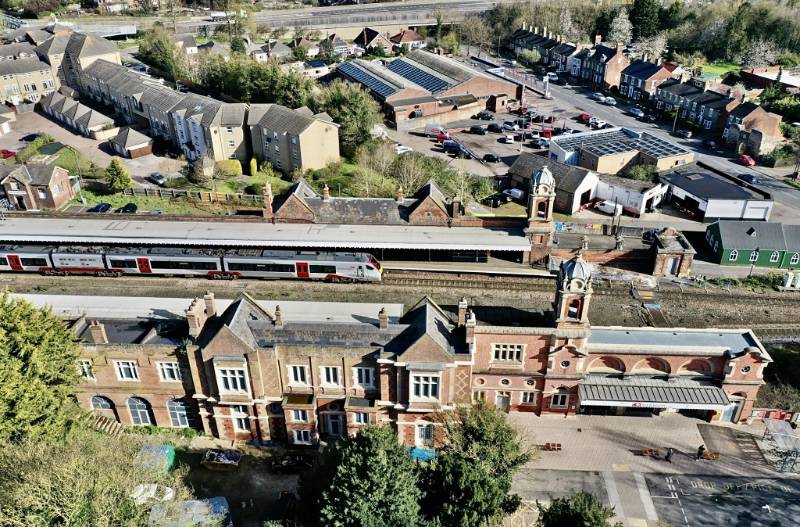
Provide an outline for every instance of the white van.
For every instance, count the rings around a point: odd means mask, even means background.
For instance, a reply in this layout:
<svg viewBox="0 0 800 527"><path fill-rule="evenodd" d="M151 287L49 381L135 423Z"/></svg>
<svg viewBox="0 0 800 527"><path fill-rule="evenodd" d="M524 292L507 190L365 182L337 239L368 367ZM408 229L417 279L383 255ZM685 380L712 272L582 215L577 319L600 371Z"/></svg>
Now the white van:
<svg viewBox="0 0 800 527"><path fill-rule="evenodd" d="M446 129L443 125L437 124L430 124L425 126L425 135L429 137L435 137L447 133Z"/></svg>
<svg viewBox="0 0 800 527"><path fill-rule="evenodd" d="M510 197L515 200L522 200L526 194L521 189L515 188L510 188L502 191L502 193Z"/></svg>
<svg viewBox="0 0 800 527"><path fill-rule="evenodd" d="M598 211L615 216L619 216L622 215L623 209L622 205L620 204L605 200L595 203L594 208Z"/></svg>

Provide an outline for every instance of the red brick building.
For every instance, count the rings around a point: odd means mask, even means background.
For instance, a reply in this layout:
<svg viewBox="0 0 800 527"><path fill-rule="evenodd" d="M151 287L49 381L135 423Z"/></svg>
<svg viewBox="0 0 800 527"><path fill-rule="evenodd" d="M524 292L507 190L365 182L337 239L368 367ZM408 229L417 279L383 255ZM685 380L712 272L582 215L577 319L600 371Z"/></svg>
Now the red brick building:
<svg viewBox="0 0 800 527"><path fill-rule="evenodd" d="M561 263L552 311L528 312L495 306L470 308L465 298L448 311L426 297L399 318L391 317L381 308L372 319L354 316L346 322L312 321L297 314L288 320L278 306L269 312L244 293L220 313L213 295L194 301L180 321L80 321L72 325L87 344L80 363L85 379L79 397L80 403L128 424L155 424L159 426L195 426L216 437L237 440L274 440L303 445L353 432L366 424L391 424L406 445L435 446L442 429L437 413L481 400L504 411L562 415L585 413L654 415L663 412L679 412L706 419L742 422L750 416L770 356L750 330L610 327L592 327L587 317L592 296L592 266L579 257Z"/></svg>
<svg viewBox="0 0 800 527"><path fill-rule="evenodd" d="M17 210L27 210L58 209L74 197L74 192L70 182L68 170L52 165L45 165L31 164L29 165L4 165L0 167L0 198L6 198L10 205Z"/></svg>

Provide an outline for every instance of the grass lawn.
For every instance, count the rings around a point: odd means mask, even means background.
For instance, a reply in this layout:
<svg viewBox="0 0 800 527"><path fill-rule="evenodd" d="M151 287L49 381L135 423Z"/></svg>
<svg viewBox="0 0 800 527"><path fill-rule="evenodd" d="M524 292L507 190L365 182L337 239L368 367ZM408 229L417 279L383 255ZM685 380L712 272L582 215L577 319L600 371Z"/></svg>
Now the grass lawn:
<svg viewBox="0 0 800 527"><path fill-rule="evenodd" d="M63 148L58 152L58 156L54 163L57 166L66 169L72 175L77 175L78 171L77 167L80 166L82 177L91 178L99 177L99 173L94 172L91 161L79 152L67 148Z"/></svg>
<svg viewBox="0 0 800 527"><path fill-rule="evenodd" d="M205 203L198 203L183 198L165 199L154 197L134 196L119 194L104 194L85 189L82 192L88 206L107 202L115 208L121 207L128 203L135 203L138 207L140 213L152 210L160 210L167 214L184 215L223 215L233 209L217 204ZM81 204L80 194L72 201L76 204Z"/></svg>
<svg viewBox="0 0 800 527"><path fill-rule="evenodd" d="M723 76L729 72L734 71L738 71L741 69L741 65L736 64L732 63L726 63L718 62L720 63L703 64L703 70L704 74L708 74L717 75Z"/></svg>
<svg viewBox="0 0 800 527"><path fill-rule="evenodd" d="M353 195L350 190L353 174L358 167L354 164L347 161L343 161L338 164L338 171L329 170L327 168L316 171L308 181L319 193L325 183L330 189L331 196L337 196L347 197Z"/></svg>
<svg viewBox="0 0 800 527"><path fill-rule="evenodd" d="M800 180L797 180L791 177L787 177L789 176L783 178L784 183L785 183L795 188L800 189Z"/></svg>

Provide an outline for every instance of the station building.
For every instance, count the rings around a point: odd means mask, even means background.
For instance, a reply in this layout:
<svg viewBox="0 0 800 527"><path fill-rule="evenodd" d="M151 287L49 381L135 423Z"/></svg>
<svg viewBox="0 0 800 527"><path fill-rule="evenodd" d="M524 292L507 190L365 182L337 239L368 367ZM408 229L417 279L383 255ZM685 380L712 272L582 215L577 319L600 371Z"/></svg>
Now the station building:
<svg viewBox="0 0 800 527"><path fill-rule="evenodd" d="M179 318L155 321L151 313L166 311L153 304L150 317L120 319L81 317L71 323L76 335L85 341L80 366L84 378L77 395L81 405L128 425L193 426L214 437L232 440L270 440L305 446L353 432L368 424L388 424L396 429L404 445L431 448L442 439L441 412L482 401L506 412L530 412L539 415L571 416L580 413L623 415L656 415L662 412L679 412L709 420L744 422L751 414L766 366L773 360L750 330L616 327L592 327L588 316L593 295L591 266L580 255L563 263L555 280L553 309L541 312L507 309L500 306L472 306L463 298L457 306L442 307L426 296L404 314L374 305L373 315L355 314L344 318L311 316L316 304L290 314L277 306L267 308L245 293L220 310L212 293L193 301Z"/></svg>

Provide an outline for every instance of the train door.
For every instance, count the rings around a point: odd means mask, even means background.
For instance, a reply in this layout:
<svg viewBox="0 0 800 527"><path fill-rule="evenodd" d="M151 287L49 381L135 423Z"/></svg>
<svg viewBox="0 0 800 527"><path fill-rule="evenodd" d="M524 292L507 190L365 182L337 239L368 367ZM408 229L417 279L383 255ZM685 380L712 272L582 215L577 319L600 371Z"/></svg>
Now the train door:
<svg viewBox="0 0 800 527"><path fill-rule="evenodd" d="M150 264L149 259L145 258L137 258L136 261L138 269L140 273L152 273L151 265Z"/></svg>
<svg viewBox="0 0 800 527"><path fill-rule="evenodd" d="M19 256L15 255L8 255L7 258L10 266L12 270L19 271L23 270L23 269Z"/></svg>
<svg viewBox="0 0 800 527"><path fill-rule="evenodd" d="M365 274L364 267L363 265L358 265L357 272L357 276L360 278L364 278Z"/></svg>
<svg viewBox="0 0 800 527"><path fill-rule="evenodd" d="M297 278L309 278L309 264L305 262L297 262L296 264Z"/></svg>

